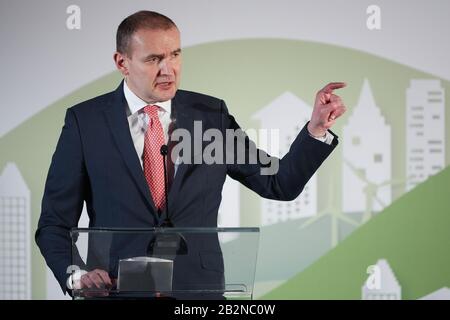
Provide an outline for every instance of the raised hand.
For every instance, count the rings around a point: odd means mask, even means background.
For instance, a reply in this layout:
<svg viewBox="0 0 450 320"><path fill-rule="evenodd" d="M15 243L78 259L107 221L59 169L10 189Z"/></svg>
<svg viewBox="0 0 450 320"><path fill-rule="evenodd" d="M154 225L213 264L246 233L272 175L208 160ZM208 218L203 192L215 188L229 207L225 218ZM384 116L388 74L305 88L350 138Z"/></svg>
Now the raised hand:
<svg viewBox="0 0 450 320"><path fill-rule="evenodd" d="M311 119L308 125L308 130L310 134L316 137L321 137L325 136L327 130L333 126L337 118L339 118L347 110L341 98L333 93L334 90L342 88L346 86L346 83L340 82L334 82L328 84L317 93Z"/></svg>

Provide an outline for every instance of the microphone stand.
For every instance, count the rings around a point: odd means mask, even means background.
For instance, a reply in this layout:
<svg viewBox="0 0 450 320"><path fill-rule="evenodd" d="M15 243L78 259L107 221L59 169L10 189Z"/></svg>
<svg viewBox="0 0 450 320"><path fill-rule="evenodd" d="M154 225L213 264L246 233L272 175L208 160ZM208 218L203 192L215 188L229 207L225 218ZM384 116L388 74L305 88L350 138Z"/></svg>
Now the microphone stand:
<svg viewBox="0 0 450 320"><path fill-rule="evenodd" d="M170 229L174 227L169 215L168 194L168 178L166 165L166 161L168 153L168 145L162 145L160 151L161 155L163 156L165 189L166 218L158 225L159 233L154 237L152 239L148 245L147 250L147 256L157 256L168 259L174 259L177 255L186 254L188 253L188 248L186 240L182 234L177 232L178 233L171 232ZM164 234L166 228L168 232Z"/></svg>
<svg viewBox="0 0 450 320"><path fill-rule="evenodd" d="M168 183L167 164L168 146L164 144L165 145L161 145L160 152L163 157L164 178L165 199L166 219L159 225L162 227L174 227L174 226L169 217L168 195Z"/></svg>

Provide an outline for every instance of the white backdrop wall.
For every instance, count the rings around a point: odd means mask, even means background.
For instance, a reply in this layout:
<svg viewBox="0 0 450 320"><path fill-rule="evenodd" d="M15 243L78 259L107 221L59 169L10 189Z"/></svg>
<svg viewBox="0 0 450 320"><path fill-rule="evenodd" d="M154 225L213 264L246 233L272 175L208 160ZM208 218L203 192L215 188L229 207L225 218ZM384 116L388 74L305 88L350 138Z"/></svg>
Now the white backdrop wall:
<svg viewBox="0 0 450 320"><path fill-rule="evenodd" d="M2 95L0 125L0 137L46 106L72 91L114 69L112 57L115 46L115 31L122 18L140 9L150 9L166 14L177 23L182 32L182 45L187 46L220 40L246 38L280 38L307 40L333 44L372 53L435 75L450 80L450 42L443 37L450 29L450 1L444 0L375 0L279 0L275 1L239 0L192 0L188 1L174 0L129 1L105 0L39 0L35 1L17 0L0 0L0 27L2 74L0 85ZM81 30L68 30L66 26L67 7L74 4L81 8ZM381 8L381 30L369 30L366 25L368 6L376 4ZM23 96L25 101L17 99Z"/></svg>
<svg viewBox="0 0 450 320"><path fill-rule="evenodd" d="M284 39L301 40L353 49L374 55L446 80L450 80L450 42L444 40L450 29L450 1L446 0L395 0L368 1L364 0L282 0L274 1L160 0L150 1L64 0L12 1L0 0L0 55L2 63L0 118L0 140L22 123L54 102L72 93L79 88L108 74L115 69L112 58L115 47L115 32L118 25L125 16L142 9L158 11L172 18L181 30L183 47L187 48L202 44L214 43L225 40L252 39ZM61 292L51 273L46 273L46 279L28 281L27 297L49 298L61 298ZM80 8L80 29L69 30L65 22L69 15L65 9L74 4ZM380 7L380 30L369 30L366 24L369 15L366 11L371 4ZM298 216L312 216L317 213L319 201L316 194L316 177L310 188L313 193L314 205L307 215L302 212ZM227 185L226 192L234 194L236 207L241 196L238 185ZM36 227L33 223L28 233L29 245L26 250L30 251L30 246L37 252L32 236ZM392 126L392 139L396 139L399 134L394 132L403 118L399 116L395 119L397 126ZM297 109L297 97L288 93L279 93L292 98L292 107ZM275 282L266 281L265 286L272 288L279 284L279 276ZM365 81L363 93L372 91L369 82ZM361 208L368 206L361 190ZM440 112L444 118L445 103L443 98ZM302 101L301 106L307 110L312 107ZM388 149L382 156L387 159L391 157ZM8 189L9 182L5 182L1 190ZM33 275L43 276L42 268ZM445 122L443 126L440 136L445 136ZM239 51L235 51L235 60L239 61ZM36 287L31 290L31 283L39 283ZM389 162L388 179L392 176ZM234 207L223 210L239 211ZM235 216L236 223L239 224L239 216ZM30 196L40 198L40 194ZM387 139L390 143L391 133Z"/></svg>

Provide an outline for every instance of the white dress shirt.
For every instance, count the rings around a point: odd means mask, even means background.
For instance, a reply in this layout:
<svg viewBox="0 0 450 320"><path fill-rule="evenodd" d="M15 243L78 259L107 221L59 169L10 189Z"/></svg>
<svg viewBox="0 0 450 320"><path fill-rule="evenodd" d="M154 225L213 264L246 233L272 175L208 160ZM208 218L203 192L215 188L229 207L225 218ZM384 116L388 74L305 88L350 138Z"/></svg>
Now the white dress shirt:
<svg viewBox="0 0 450 320"><path fill-rule="evenodd" d="M324 137L317 137L310 135L311 136L316 139L329 145L331 145L334 138L334 136L328 131L327 131Z"/></svg>
<svg viewBox="0 0 450 320"><path fill-rule="evenodd" d="M128 106L127 111L127 115L131 136L142 167L143 167L143 160L142 156L143 154L145 133L148 127L149 121L149 116L142 109L149 104L141 99L132 92L127 85L126 81L124 81L124 93ZM168 136L169 126L171 122L171 100L155 103L151 104L159 106L158 116L162 126L164 134L165 143L168 144Z"/></svg>

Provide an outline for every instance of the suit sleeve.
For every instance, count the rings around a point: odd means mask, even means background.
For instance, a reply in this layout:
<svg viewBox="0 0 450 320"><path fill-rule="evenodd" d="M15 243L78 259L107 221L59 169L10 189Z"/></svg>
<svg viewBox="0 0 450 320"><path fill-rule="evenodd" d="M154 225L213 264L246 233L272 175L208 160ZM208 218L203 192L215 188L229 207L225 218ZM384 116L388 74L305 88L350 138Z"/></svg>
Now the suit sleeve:
<svg viewBox="0 0 450 320"><path fill-rule="evenodd" d="M70 264L77 264L81 267L82 261L72 261L72 245L70 235L70 229L77 226L82 210L88 184L86 171L83 157L82 148L78 125L73 111L69 108L66 113L65 122L55 152L53 156L46 181L42 203L41 215L39 220L35 238L37 244L48 265L61 285L62 290L66 293L66 282L69 275L66 270Z"/></svg>
<svg viewBox="0 0 450 320"><path fill-rule="evenodd" d="M232 178L240 182L264 198L278 200L291 201L298 197L306 184L323 162L335 148L338 143L337 136L331 132L334 137L332 144L329 145L310 136L307 130L307 124L305 125L291 145L287 154L281 159L271 156L262 150L256 148L255 144L248 137L240 128L234 117L230 115L224 102L222 101L222 113L223 128L228 129L242 131L238 139L234 139L233 143L226 139L226 149L227 157L230 158L229 152L233 152L234 160L232 164L227 161L227 174ZM242 150L244 150L245 156L245 162L242 161ZM233 146L232 151L229 146Z"/></svg>

